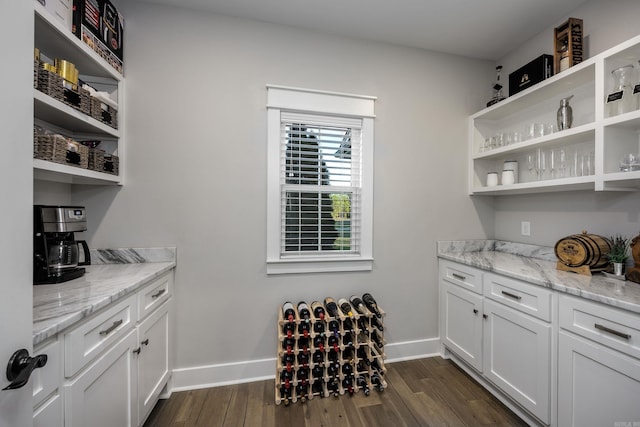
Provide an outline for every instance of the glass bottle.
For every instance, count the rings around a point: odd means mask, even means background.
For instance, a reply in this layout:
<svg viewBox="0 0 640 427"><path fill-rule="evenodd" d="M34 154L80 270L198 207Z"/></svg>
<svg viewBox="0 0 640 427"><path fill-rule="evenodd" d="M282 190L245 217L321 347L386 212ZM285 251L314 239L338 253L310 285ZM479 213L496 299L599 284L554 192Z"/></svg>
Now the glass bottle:
<svg viewBox="0 0 640 427"><path fill-rule="evenodd" d="M607 95L606 106L608 113L608 117L610 117L625 113L634 110L633 88L631 82L634 68L633 65L629 64L613 70L612 75L614 81L613 90Z"/></svg>
<svg viewBox="0 0 640 427"><path fill-rule="evenodd" d="M500 81L500 77L501 71L503 67L498 65L496 68L496 81L493 87L493 95L491 99L487 104L487 108L488 107L497 103L505 99L505 97L502 90L503 86Z"/></svg>
<svg viewBox="0 0 640 427"><path fill-rule="evenodd" d="M633 89L633 96L635 103L635 110L640 109L640 59L638 62L638 72L636 76L635 83L635 85Z"/></svg>

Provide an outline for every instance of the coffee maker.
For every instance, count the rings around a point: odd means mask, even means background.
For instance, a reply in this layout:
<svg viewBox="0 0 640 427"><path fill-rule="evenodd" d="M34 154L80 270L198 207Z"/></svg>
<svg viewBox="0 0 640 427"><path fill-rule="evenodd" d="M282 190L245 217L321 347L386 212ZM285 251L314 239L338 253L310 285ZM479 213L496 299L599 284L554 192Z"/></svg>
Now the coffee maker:
<svg viewBox="0 0 640 427"><path fill-rule="evenodd" d="M34 263L33 280L34 284L48 284L65 282L82 276L86 269L79 266L90 265L90 255L87 243L83 240L75 240L74 232L87 231L86 220L86 212L84 207L66 206L56 206L34 205ZM79 246L83 249L83 259L81 262Z"/></svg>

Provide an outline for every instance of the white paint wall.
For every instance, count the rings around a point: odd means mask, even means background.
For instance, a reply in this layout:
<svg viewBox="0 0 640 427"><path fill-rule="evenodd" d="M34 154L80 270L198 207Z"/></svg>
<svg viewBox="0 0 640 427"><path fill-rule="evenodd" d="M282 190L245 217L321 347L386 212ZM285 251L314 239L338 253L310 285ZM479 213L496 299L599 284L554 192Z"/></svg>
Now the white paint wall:
<svg viewBox="0 0 640 427"><path fill-rule="evenodd" d="M553 246L561 237L587 230L592 233L608 236L618 233L634 236L640 233L640 193L609 193L577 192L575 193L545 194L511 197L497 197L495 201L495 238L499 239ZM553 53L553 28L565 21L569 16L583 19L588 58L639 34L640 1L634 0L591 0L561 20L497 63L504 64L506 75L543 53ZM531 237L520 236L520 224L522 220L531 221Z"/></svg>
<svg viewBox="0 0 640 427"><path fill-rule="evenodd" d="M417 352L427 348L424 340L437 338L437 278L435 246L438 239L486 238L494 234L491 200L466 196L467 118L489 99L494 66L490 63L383 44L355 40L185 10L131 2L123 6L126 19L127 149L126 185L121 188L74 187L73 201L87 206L90 224L89 240L92 247L177 245L178 251L175 304L176 368L183 368L273 358L276 354L276 310L282 302L345 296L371 291L388 314L388 342L418 341ZM374 271L369 273L333 274L267 277L265 273L266 172L266 83L378 96L375 127ZM273 364L269 362L267 374L273 374Z"/></svg>

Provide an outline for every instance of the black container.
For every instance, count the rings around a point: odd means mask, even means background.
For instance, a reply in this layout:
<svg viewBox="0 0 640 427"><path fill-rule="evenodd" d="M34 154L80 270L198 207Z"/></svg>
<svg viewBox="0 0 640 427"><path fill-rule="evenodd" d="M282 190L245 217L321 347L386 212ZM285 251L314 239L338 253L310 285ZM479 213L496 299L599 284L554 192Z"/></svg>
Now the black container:
<svg viewBox="0 0 640 427"><path fill-rule="evenodd" d="M512 96L552 76L553 76L553 66L554 60L553 55L543 54L517 70L509 74L509 96Z"/></svg>

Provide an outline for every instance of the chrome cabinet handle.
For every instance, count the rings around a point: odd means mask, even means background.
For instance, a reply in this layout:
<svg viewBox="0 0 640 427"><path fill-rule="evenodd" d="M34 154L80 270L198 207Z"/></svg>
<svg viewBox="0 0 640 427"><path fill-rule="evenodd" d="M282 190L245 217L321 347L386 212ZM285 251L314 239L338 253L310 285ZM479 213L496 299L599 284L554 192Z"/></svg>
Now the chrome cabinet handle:
<svg viewBox="0 0 640 427"><path fill-rule="evenodd" d="M631 336L630 334L623 333L609 328L603 325L595 323L594 326L595 328L600 330L617 336L625 339L628 340L632 337Z"/></svg>
<svg viewBox="0 0 640 427"><path fill-rule="evenodd" d="M152 299L158 298L166 292L166 289L163 288L156 293L152 295L151 296Z"/></svg>
<svg viewBox="0 0 640 427"><path fill-rule="evenodd" d="M459 280L464 281L466 278L467 277L454 273L452 273L452 277Z"/></svg>
<svg viewBox="0 0 640 427"><path fill-rule="evenodd" d="M106 329L99 332L99 333L101 336L105 336L109 334L119 326L123 323L123 319L119 319L121 320L114 321L112 325Z"/></svg>
<svg viewBox="0 0 640 427"><path fill-rule="evenodd" d="M501 291L502 294L506 296L510 297L517 300L521 300L522 298L521 296L513 294L509 292L505 291Z"/></svg>

